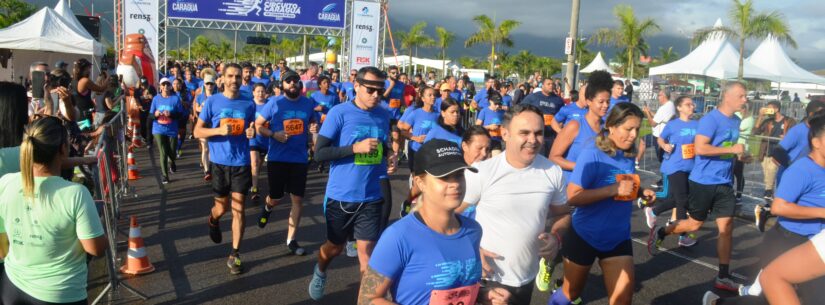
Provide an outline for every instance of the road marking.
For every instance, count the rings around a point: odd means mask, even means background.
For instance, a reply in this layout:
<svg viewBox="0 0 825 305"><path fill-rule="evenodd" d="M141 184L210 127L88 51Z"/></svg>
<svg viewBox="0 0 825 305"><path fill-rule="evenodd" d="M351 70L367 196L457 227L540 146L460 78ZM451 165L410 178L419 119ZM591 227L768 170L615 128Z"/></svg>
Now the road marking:
<svg viewBox="0 0 825 305"><path fill-rule="evenodd" d="M670 254L674 256L697 264L708 268L718 272L719 271L718 267L712 264L702 261L698 259L687 256L673 251L669 249L662 249L662 253L663 252ZM729 275L743 281L748 281L748 278L738 273L733 272ZM644 246L647 247L647 242L641 240L637 238L632 238L632 241Z"/></svg>

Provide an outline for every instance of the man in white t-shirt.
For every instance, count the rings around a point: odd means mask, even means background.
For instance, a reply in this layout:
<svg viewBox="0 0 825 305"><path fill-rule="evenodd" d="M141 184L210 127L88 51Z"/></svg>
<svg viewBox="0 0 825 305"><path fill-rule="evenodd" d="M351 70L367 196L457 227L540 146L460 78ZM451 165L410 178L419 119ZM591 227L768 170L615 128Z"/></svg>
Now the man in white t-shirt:
<svg viewBox="0 0 825 305"><path fill-rule="evenodd" d="M505 115L502 124L502 137L507 146L504 153L473 165L479 169L478 173L465 173L467 186L463 205L476 207L476 219L481 225L484 233L481 242L483 276L486 288L503 288L510 293L508 304L530 304L534 281L539 270L539 258L552 259L556 255L561 244L559 237L570 224L569 209L566 205L566 185L560 168L539 153L544 141L544 124L542 112L536 106L521 104L512 107ZM548 216L552 216L554 220L551 230L546 229Z"/></svg>
<svg viewBox="0 0 825 305"><path fill-rule="evenodd" d="M656 138L660 136L665 127L667 122L671 120L676 114L676 110L674 104L670 100L671 91L663 87L658 91L658 100L660 105L654 116L651 113L650 109L646 104L643 110L652 129L653 140L656 150L657 159L660 164L663 160L664 152L662 148L658 147ZM663 180L661 179L652 187L660 187Z"/></svg>

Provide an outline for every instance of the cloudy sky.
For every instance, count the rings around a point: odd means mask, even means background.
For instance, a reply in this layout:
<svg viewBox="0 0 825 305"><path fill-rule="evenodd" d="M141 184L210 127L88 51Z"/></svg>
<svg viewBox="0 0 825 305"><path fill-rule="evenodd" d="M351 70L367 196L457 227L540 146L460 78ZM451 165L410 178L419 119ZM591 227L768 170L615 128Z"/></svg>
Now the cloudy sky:
<svg viewBox="0 0 825 305"><path fill-rule="evenodd" d="M514 47L504 50L513 53L525 49L539 55L561 57L563 53L564 39L568 33L571 4L571 0L390 0L390 13L391 25L394 31L402 30L419 21L426 21L429 25L427 31L434 37L434 26L442 26L456 33L459 37L454 47L449 50L449 55L455 57L463 55L482 56L489 51L485 48L463 49L463 41L477 29L472 22L473 16L483 14L494 16L499 20L514 19L523 23L513 34ZM682 55L689 53L689 35L697 29L713 24L717 18L722 18L723 23L729 24L727 14L733 0L581 0L580 35L587 37L600 27L612 27L617 24L613 12L613 6L620 4L632 5L638 18L652 17L662 27L662 31L650 37L649 41L653 55L658 54L658 48L672 46ZM821 0L754 0L758 11L775 10L781 12L789 22L795 39L799 45L798 49L786 48L787 53L804 68L811 70L825 69L825 22ZM112 0L93 0L96 11L111 15ZM92 8L87 0L73 0L73 8L77 14L84 14ZM25 0L38 6L55 4L58 0ZM609 59L613 56L613 49L608 47L593 46L589 48L605 51ZM746 55L755 49L760 41L749 41L746 46ZM110 29L103 34L112 35Z"/></svg>

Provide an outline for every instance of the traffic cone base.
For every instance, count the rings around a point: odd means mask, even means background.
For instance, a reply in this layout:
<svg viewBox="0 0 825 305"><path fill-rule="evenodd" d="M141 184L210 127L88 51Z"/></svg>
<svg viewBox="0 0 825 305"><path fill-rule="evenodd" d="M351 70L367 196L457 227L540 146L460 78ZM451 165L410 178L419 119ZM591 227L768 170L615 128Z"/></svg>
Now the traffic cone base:
<svg viewBox="0 0 825 305"><path fill-rule="evenodd" d="M141 233L141 229L137 222L136 217L132 215L131 220L129 238L129 248L127 252L127 262L119 269L123 273L133 275L138 275L152 272L156 269L149 261L148 256Z"/></svg>

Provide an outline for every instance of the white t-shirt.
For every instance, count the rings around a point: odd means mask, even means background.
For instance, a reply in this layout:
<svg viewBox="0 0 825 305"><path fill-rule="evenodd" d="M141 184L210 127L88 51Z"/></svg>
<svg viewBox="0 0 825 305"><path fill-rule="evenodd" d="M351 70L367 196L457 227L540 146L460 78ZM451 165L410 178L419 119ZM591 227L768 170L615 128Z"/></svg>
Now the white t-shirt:
<svg viewBox="0 0 825 305"><path fill-rule="evenodd" d="M657 124L652 131L653 136L658 138L666 126L666 122L670 120L676 113L676 110L673 102L669 101L658 108L653 118L653 119Z"/></svg>
<svg viewBox="0 0 825 305"><path fill-rule="evenodd" d="M515 169L505 159L506 152L474 165L479 173L465 172L467 186L464 202L476 205L476 220L481 224L483 231L481 247L502 257L493 262L492 266L496 273L487 276L488 280L515 287L522 286L535 278L539 269L538 250L542 243L537 237L544 231L550 205L560 206L566 203L566 182L563 178L561 168L542 156L537 156L531 166L521 169Z"/></svg>

